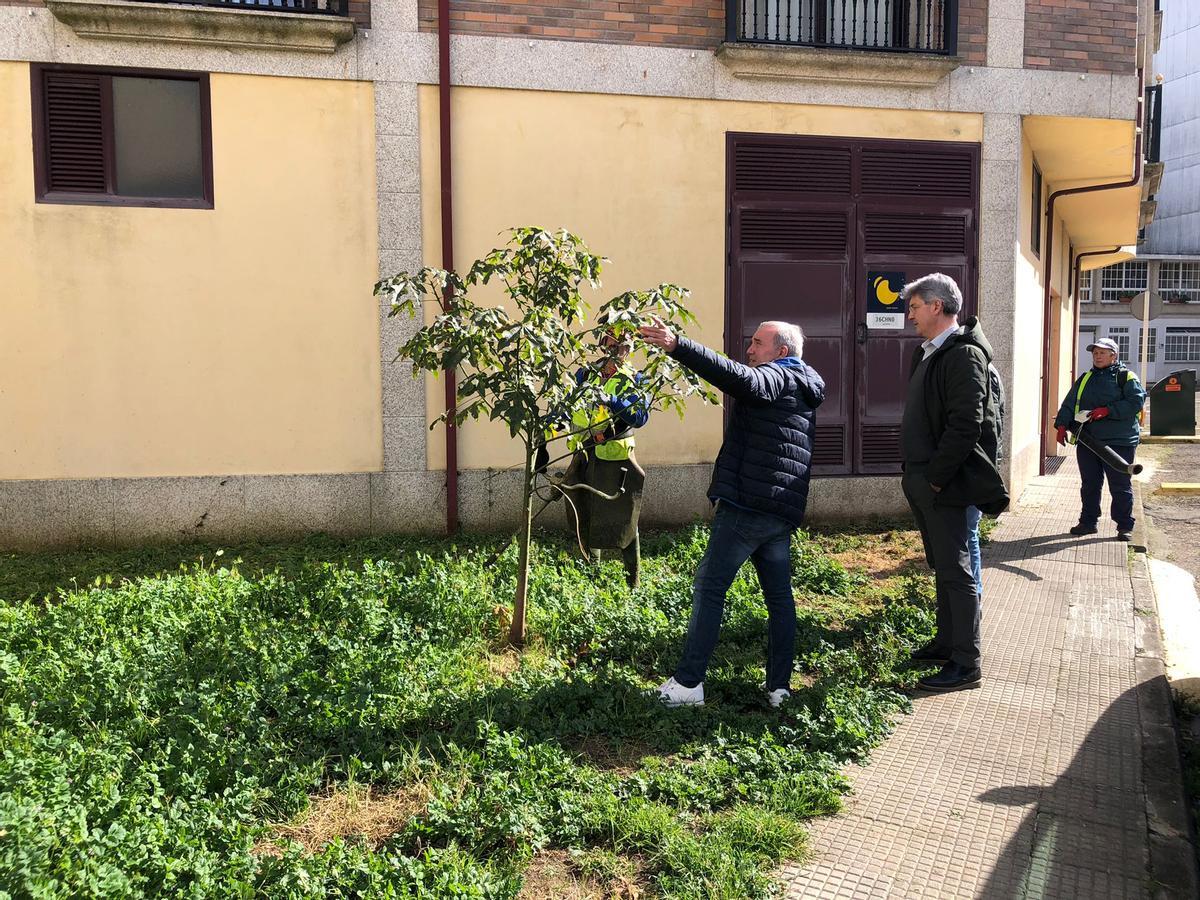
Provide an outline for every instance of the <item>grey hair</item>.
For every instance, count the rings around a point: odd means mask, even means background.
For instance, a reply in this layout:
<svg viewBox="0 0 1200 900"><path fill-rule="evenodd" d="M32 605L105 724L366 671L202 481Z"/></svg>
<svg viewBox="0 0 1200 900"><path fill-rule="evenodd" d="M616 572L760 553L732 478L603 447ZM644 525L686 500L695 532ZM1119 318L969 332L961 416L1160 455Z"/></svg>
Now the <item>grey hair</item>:
<svg viewBox="0 0 1200 900"><path fill-rule="evenodd" d="M760 327L769 326L775 330L775 350L785 345L788 347L790 356L801 357L803 348L804 336L801 328L794 324L781 321L768 321L760 323Z"/></svg>
<svg viewBox="0 0 1200 900"><path fill-rule="evenodd" d="M917 296L926 302L941 301L944 314L952 316L958 314L962 308L962 296L959 286L952 278L942 273L933 273L917 279L905 285L901 293L901 301L907 305L911 297Z"/></svg>

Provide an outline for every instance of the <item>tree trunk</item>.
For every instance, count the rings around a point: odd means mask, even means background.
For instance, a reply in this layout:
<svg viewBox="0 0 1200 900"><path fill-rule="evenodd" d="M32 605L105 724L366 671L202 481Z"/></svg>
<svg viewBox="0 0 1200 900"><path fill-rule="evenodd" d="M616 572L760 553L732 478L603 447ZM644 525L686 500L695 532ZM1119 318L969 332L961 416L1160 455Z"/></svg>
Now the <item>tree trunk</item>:
<svg viewBox="0 0 1200 900"><path fill-rule="evenodd" d="M526 604L529 580L533 487L534 471L534 454L527 445L522 498L522 523L519 540L518 576L509 636L510 645L519 648L525 644Z"/></svg>

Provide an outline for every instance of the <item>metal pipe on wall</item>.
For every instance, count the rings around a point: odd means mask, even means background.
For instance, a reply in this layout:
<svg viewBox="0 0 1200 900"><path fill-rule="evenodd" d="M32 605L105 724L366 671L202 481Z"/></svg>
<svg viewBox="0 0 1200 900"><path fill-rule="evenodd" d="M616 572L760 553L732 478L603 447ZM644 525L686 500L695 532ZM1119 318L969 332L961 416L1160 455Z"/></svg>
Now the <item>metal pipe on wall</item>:
<svg viewBox="0 0 1200 900"><path fill-rule="evenodd" d="M1054 208L1059 197L1126 188L1140 183L1142 170L1142 106L1144 102L1144 71L1140 66L1137 71L1138 77L1138 112L1136 122L1134 169L1132 177L1121 181L1055 191L1048 198L1045 214L1046 239L1045 264L1043 271L1043 337L1042 388L1039 443L1039 475L1046 474L1045 451L1048 429L1049 392L1051 349L1051 286L1053 267Z"/></svg>
<svg viewBox="0 0 1200 900"><path fill-rule="evenodd" d="M440 156L440 204L442 259L442 268L448 270L454 269L453 242L453 208L451 154L450 75L450 29L449 0L438 0L439 112ZM456 373L453 367L445 369L446 449L446 527L448 535L453 535L458 529L457 429L453 416L456 406ZM446 296L447 303L453 303L453 296L448 290Z"/></svg>

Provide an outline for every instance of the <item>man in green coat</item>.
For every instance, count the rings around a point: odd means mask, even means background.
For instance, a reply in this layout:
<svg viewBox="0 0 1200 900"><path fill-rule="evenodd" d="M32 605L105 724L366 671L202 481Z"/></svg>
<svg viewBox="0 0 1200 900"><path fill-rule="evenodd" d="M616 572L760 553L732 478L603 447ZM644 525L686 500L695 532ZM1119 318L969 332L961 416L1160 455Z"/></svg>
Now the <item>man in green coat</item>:
<svg viewBox="0 0 1200 900"><path fill-rule="evenodd" d="M999 398L993 394L988 369L993 352L975 317L958 323L964 299L956 282L944 273L932 273L906 285L901 295L917 334L926 339L914 355L901 427L901 449L904 468L902 487L921 533L928 565L934 570L937 597L936 632L932 641L912 654L914 662L944 664L938 673L921 679L918 686L929 691L955 691L981 684L980 605L968 546L972 530L967 511L972 507L996 515L1008 506L1008 494L997 467Z"/></svg>
<svg viewBox="0 0 1200 900"><path fill-rule="evenodd" d="M1129 463L1133 462L1140 439L1139 415L1145 403L1145 391L1137 376L1118 361L1118 346L1114 340L1105 337L1087 346L1092 355L1093 367L1079 378L1067 394L1055 419L1058 444L1074 443L1068 431L1076 427L1086 429L1091 437L1108 446ZM1091 450L1084 448L1076 452L1081 478L1081 511L1078 524L1069 530L1074 536L1097 534L1102 486L1106 476L1111 496L1110 514L1117 527L1117 540L1132 541L1134 525L1131 475L1107 465Z"/></svg>

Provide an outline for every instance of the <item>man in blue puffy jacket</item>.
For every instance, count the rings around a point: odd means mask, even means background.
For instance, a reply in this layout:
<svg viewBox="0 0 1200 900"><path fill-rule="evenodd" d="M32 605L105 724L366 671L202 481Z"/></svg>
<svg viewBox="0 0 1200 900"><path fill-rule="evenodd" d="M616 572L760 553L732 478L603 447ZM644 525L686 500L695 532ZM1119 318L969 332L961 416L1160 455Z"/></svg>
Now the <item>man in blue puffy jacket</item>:
<svg viewBox="0 0 1200 900"><path fill-rule="evenodd" d="M1076 427L1085 428L1092 437L1110 447L1126 461L1132 463L1140 440L1139 414L1144 406L1146 393L1136 375L1118 361L1118 344L1105 337L1087 346L1092 355L1093 367L1079 378L1067 394L1055 419L1058 444L1065 445L1070 438L1068 431ZM1106 476L1112 499L1110 513L1117 527L1117 539L1128 542L1132 539L1134 526L1131 476L1106 465L1090 450L1081 447L1076 454L1081 477L1081 512L1078 524L1070 529L1070 534L1077 535L1097 534L1102 486ZM1085 413L1087 418L1079 426L1075 424Z"/></svg>
<svg viewBox="0 0 1200 900"><path fill-rule="evenodd" d="M672 331L657 319L655 325L641 328L641 336L733 398L732 414L715 465L708 496L716 508L707 549L694 577L692 613L682 657L673 676L657 688L656 694L669 706L704 705L704 676L718 637L726 593L747 558L754 562L768 611L766 690L769 705L777 708L790 694L790 677L793 669L796 614L791 585L790 547L793 532L803 521L808 496L815 411L826 395L822 377L802 360L803 333L798 326L783 322L764 322L756 329L747 351L746 366Z"/></svg>

